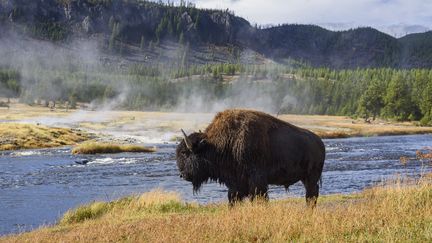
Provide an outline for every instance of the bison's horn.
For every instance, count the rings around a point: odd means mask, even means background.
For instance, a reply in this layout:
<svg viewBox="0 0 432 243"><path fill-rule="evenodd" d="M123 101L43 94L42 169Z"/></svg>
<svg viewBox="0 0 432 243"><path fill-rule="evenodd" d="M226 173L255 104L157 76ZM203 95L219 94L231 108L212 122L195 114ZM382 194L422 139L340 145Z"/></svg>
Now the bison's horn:
<svg viewBox="0 0 432 243"><path fill-rule="evenodd" d="M184 140L186 145L189 150L192 150L192 145L187 135L182 128L181 130L184 136Z"/></svg>

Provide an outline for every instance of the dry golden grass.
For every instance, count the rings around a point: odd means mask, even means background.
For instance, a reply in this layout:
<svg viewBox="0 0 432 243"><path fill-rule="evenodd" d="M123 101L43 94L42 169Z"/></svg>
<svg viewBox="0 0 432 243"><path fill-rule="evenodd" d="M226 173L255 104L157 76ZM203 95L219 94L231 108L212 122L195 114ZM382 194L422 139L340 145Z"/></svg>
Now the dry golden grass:
<svg viewBox="0 0 432 243"><path fill-rule="evenodd" d="M90 142L86 142L75 147L72 151L73 154L92 154L111 153L134 152L155 152L156 150L155 148L151 148L137 145L122 145L116 144L102 143Z"/></svg>
<svg viewBox="0 0 432 243"><path fill-rule="evenodd" d="M313 131L323 138L344 138L348 137L371 136L400 135L425 134L432 133L432 127L422 127L418 126L414 123L408 122L392 122L380 120L370 123L366 123L360 119L352 119L348 117L338 116L293 115L283 115L278 118Z"/></svg>
<svg viewBox="0 0 432 243"><path fill-rule="evenodd" d="M28 124L8 123L0 123L0 150L11 150L22 149L41 148L71 145L87 140L90 137L86 133L66 128L55 128Z"/></svg>
<svg viewBox="0 0 432 243"><path fill-rule="evenodd" d="M261 202L240 204L231 209L225 204L217 204L202 206L181 202L175 194L168 194L158 191L143 195L124 198L111 203L97 202L66 213L60 223L52 227L39 229L32 232L0 238L1 242L262 242L266 241L271 242L432 242L432 182L425 179L423 181L407 185L398 182L389 186L369 189L361 193L347 196L337 195L320 197L316 210L309 210L301 198L272 201L268 203Z"/></svg>
<svg viewBox="0 0 432 243"><path fill-rule="evenodd" d="M425 160L430 160L428 161L432 162L432 148L424 148L426 149L416 151L416 156L418 159Z"/></svg>
<svg viewBox="0 0 432 243"><path fill-rule="evenodd" d="M68 115L72 112L67 112L63 109L59 109L54 111L50 111L50 109L46 107L38 106L31 106L14 101L9 104L10 108L8 109L2 108L0 114L0 120L17 120L26 119L43 116L58 117L63 117Z"/></svg>
<svg viewBox="0 0 432 243"><path fill-rule="evenodd" d="M328 139L345 138L350 137L353 135L344 131L329 131L317 130L313 130L318 136L324 139Z"/></svg>

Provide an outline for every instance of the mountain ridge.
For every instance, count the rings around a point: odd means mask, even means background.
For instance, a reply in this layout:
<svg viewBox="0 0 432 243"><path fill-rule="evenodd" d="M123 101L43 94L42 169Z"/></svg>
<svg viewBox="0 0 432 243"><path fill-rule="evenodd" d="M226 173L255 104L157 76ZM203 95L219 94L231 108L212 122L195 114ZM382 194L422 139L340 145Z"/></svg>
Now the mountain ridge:
<svg viewBox="0 0 432 243"><path fill-rule="evenodd" d="M1 0L0 5L0 23L4 27L20 31L36 38L57 42L65 42L73 38L93 38L98 35L105 52L119 53L122 49L123 53L135 53L137 48L149 51L163 43L179 43L191 48L191 62L196 62L201 58L203 63L215 61L235 62L243 52L252 51L263 58L283 63L295 60L317 67L344 68L370 67L413 68L432 68L432 39L432 32L411 34L398 39L370 27L357 28L344 31L332 31L313 25L288 24L265 28L253 26L243 18L236 16L228 10L199 9L191 4L174 5L134 0L125 1L119 0L37 0L29 2L24 0ZM222 48L225 54L204 52L200 51L203 47L210 49ZM221 58L207 57L211 55Z"/></svg>

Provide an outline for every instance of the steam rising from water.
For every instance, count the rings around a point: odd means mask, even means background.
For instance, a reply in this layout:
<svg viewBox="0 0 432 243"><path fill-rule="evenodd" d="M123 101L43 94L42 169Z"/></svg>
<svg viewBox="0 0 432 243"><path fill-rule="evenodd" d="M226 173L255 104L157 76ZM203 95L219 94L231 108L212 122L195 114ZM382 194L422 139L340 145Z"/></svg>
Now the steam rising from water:
<svg viewBox="0 0 432 243"><path fill-rule="evenodd" d="M26 123L37 123L49 126L63 126L61 125L69 126L75 124L86 122L93 123L98 123L107 122L111 120L116 118L117 115L108 112L102 111L96 111L78 110L65 117L47 116L41 116L28 119L24 119L19 122Z"/></svg>
<svg viewBox="0 0 432 243"><path fill-rule="evenodd" d="M149 82L158 82L138 80L136 86L132 86L129 79L133 77L120 73L136 62L142 65L155 65L146 63L132 55L124 58L103 52L99 40L74 40L67 43L57 44L48 41L36 40L11 32L0 38L0 67L6 67L19 70L22 89L21 98L31 101L35 99L56 100L68 100L70 92L77 87L84 87L101 86L109 94L103 100L97 99L89 100L90 107L106 111L121 107L130 97L136 88L140 88L141 95L152 97L160 91L153 87ZM259 80L249 77L236 77L229 86L224 97L215 98L214 91L198 87L178 92L174 107L166 107L165 103L150 107L140 106L135 108L142 110L153 110L157 107L174 112L217 112L228 108L241 107L261 110L276 114L281 108L281 98L277 99L273 95L278 87L272 84L273 80L271 76L267 74ZM181 46L172 43L172 46L159 48L160 56L174 58L178 53ZM176 67L170 60L165 63L159 63L157 67L163 67L160 75L165 79L169 79L170 71L168 67ZM251 56L246 49L241 55ZM290 103L296 103L291 96ZM79 92L76 96L83 96ZM286 104L286 99L282 102Z"/></svg>
<svg viewBox="0 0 432 243"><path fill-rule="evenodd" d="M177 112L208 112L215 113L230 108L244 108L255 109L273 113L277 112L278 107L270 93L266 93L251 85L248 87L248 80L240 80L233 83L230 89L230 96L214 100L213 102L209 102L209 96L202 90L196 89L189 95L182 95L175 109Z"/></svg>
<svg viewBox="0 0 432 243"><path fill-rule="evenodd" d="M78 127L80 123L114 123L101 131L118 137L128 137L140 142L153 143L172 141L172 138L179 135L179 129L183 128L189 132L204 128L203 124L209 123L216 112L222 111L228 108L247 108L260 110L275 114L284 106L297 105L297 101L290 95L276 99L273 95L278 87L271 85L273 81L271 75L265 75L258 80L254 77L237 77L229 83L226 93L223 97L215 98L213 91L195 86L190 90L180 90L174 107L161 108L175 113L156 117L149 117L145 119L139 119L122 124L115 121L121 118L118 113L112 111L122 106L136 89L123 74L115 74L115 70L122 71L121 67L128 59L105 54L101 50L100 43L96 40L73 40L68 43L56 44L46 41L31 39L13 32L0 36L0 68L4 67L19 70L22 89L21 98L34 99L43 97L47 100L68 100L67 95L71 88L68 84L89 85L90 81L97 85L104 85L112 88L112 95L105 99L94 99L89 102L89 108L95 111L81 110L73 112L69 115L61 117L51 116L44 116L23 120L22 122L38 123L51 126ZM144 90L144 95L154 95L158 90L144 82L137 85ZM178 50L168 49L161 49L163 56L174 56ZM154 110L154 107L141 106L139 110ZM169 70L160 74L167 79ZM193 115L181 113L196 113L207 113ZM108 69L112 73L105 73Z"/></svg>

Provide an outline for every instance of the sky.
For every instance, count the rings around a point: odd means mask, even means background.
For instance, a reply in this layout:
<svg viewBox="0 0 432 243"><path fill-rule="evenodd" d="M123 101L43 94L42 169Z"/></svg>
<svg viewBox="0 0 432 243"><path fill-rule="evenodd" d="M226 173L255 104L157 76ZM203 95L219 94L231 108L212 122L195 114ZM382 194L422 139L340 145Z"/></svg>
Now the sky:
<svg viewBox="0 0 432 243"><path fill-rule="evenodd" d="M334 30L341 30L358 27L370 26L397 37L410 33L421 32L432 30L432 0L190 0L186 2L194 2L198 8L208 8L229 9L235 12L235 14L244 18L253 24L265 25L272 24L294 23L303 24L316 24Z"/></svg>

